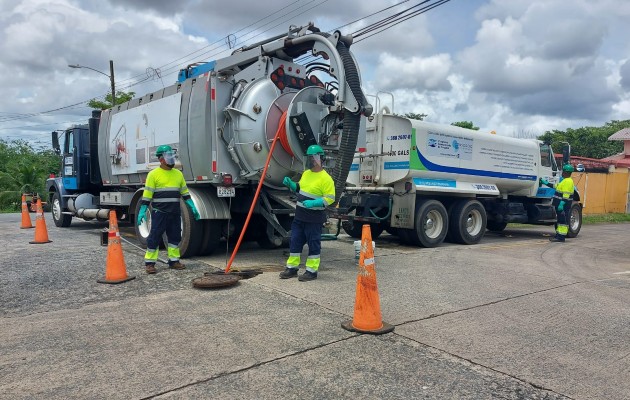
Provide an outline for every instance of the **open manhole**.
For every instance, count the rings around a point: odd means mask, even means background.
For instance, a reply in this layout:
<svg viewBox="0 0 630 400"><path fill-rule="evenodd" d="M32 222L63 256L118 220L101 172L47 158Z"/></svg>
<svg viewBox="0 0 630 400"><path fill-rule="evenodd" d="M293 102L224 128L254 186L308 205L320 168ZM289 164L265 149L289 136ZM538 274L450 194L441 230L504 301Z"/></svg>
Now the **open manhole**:
<svg viewBox="0 0 630 400"><path fill-rule="evenodd" d="M207 289L229 287L237 284L242 279L249 279L264 272L260 269L239 270L235 269L226 274L224 271L205 272L204 276L193 279L192 282L193 287Z"/></svg>
<svg viewBox="0 0 630 400"><path fill-rule="evenodd" d="M220 288L232 286L236 285L241 279L239 276L231 274L214 274L206 275L193 279L192 282L193 287L198 288L210 289L215 288Z"/></svg>

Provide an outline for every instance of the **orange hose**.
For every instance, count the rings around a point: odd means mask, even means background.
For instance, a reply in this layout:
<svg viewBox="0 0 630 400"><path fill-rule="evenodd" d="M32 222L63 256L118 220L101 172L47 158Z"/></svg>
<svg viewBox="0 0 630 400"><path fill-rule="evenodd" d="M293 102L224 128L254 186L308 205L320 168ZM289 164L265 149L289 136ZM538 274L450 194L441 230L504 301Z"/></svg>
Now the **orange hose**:
<svg viewBox="0 0 630 400"><path fill-rule="evenodd" d="M283 148L293 158L294 154L290 146L286 132L286 118L288 111L287 109L281 116L278 128L277 135L279 132L279 139L281 144Z"/></svg>
<svg viewBox="0 0 630 400"><path fill-rule="evenodd" d="M237 253L242 241L257 202L262 186L264 182L269 163L277 141L281 134L281 132L285 132L285 140L286 138L285 122L286 118L286 111L282 116L276 133L271 146L256 192L249 211L239 238L225 269L225 274L229 273L233 261ZM288 140L287 145L288 147Z"/></svg>

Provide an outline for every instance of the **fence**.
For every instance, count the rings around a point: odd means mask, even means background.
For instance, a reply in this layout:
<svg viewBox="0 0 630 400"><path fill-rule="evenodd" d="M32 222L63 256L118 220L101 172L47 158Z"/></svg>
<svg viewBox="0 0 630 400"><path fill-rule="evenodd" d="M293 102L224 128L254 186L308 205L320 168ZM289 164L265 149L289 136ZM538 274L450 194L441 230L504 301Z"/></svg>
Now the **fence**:
<svg viewBox="0 0 630 400"><path fill-rule="evenodd" d="M619 169L614 172L608 173L595 173L591 172L583 173L574 173L572 177L580 193L582 203L584 207L583 212L585 214L624 213L628 212L629 196L629 174L628 169Z"/></svg>

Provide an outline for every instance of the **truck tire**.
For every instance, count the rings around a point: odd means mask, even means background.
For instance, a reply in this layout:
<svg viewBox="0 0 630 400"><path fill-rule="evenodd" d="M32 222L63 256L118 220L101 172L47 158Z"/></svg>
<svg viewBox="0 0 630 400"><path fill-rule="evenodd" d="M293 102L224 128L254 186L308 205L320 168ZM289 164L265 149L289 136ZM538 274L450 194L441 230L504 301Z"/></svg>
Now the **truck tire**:
<svg viewBox="0 0 630 400"><path fill-rule="evenodd" d="M487 223L486 228L491 231L496 232L501 232L506 228L507 224L507 222L500 222L492 220L488 220Z"/></svg>
<svg viewBox="0 0 630 400"><path fill-rule="evenodd" d="M362 230L363 224L359 222L342 221L342 226L343 230L350 236L356 239L362 239ZM371 236L373 240L377 239L382 233L384 229L383 225L379 223L370 223Z"/></svg>
<svg viewBox="0 0 630 400"><path fill-rule="evenodd" d="M180 254L182 258L188 258L197 255L201 246L204 234L204 220L195 220L191 210L185 204L183 200L180 200L182 227L182 238L180 244Z"/></svg>
<svg viewBox="0 0 630 400"><path fill-rule="evenodd" d="M55 192L52 197L52 204L51 211L54 223L58 227L70 227L72 220L72 215L67 214L63 214L63 210L61 204L61 197L58 192Z"/></svg>
<svg viewBox="0 0 630 400"><path fill-rule="evenodd" d="M460 200L455 203L449 216L449 230L451 237L455 243L466 244L466 245L477 244L483 237L486 229L487 219L487 214L482 204L477 200Z"/></svg>
<svg viewBox="0 0 630 400"><path fill-rule="evenodd" d="M573 202L570 209L569 216L569 229L567 235L568 238L575 238L579 233L581 229L582 221L582 207L578 202Z"/></svg>
<svg viewBox="0 0 630 400"><path fill-rule="evenodd" d="M198 254L204 256L211 255L218 248L222 234L222 220L209 219L207 220L203 220L203 235Z"/></svg>
<svg viewBox="0 0 630 400"><path fill-rule="evenodd" d="M357 239L361 239L362 231L362 226L358 223L353 222L355 221L348 221L346 220L342 222L342 227L345 233L352 237L353 238Z"/></svg>
<svg viewBox="0 0 630 400"><path fill-rule="evenodd" d="M137 222L134 225L136 237L138 241L142 247L146 248L147 244L147 238L148 238L151 226L151 214L149 210L145 213L146 218L141 225L138 225ZM134 221L137 221L137 216L138 216L140 212L141 203L142 202L138 201L135 208L134 213Z"/></svg>
<svg viewBox="0 0 630 400"><path fill-rule="evenodd" d="M437 246L443 242L446 236L448 228L448 216L447 211L443 204L437 200L425 200L416 202L415 229L411 230L411 241L416 245L429 248Z"/></svg>

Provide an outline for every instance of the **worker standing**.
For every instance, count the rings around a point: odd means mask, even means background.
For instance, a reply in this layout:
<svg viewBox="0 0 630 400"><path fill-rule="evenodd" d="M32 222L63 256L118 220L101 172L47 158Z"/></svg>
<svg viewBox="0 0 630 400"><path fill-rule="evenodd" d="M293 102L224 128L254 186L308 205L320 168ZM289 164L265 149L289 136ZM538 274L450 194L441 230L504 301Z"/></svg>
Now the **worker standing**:
<svg viewBox="0 0 630 400"><path fill-rule="evenodd" d="M153 274L157 272L155 265L158 257L159 245L162 236L165 231L169 242L167 249L169 268L178 270L185 269L185 265L180 262L181 221L180 196L190 209L195 219L199 220L200 216L191 198L181 171L174 168L176 159L173 149L167 145L162 145L157 148L156 154L161 166L152 170L147 176L140 209L137 218L137 222L139 226L146 218L147 207L152 203L151 222L151 227L147 242L147 250L145 256L145 263L146 273Z"/></svg>
<svg viewBox="0 0 630 400"><path fill-rule="evenodd" d="M319 145L310 145L307 150L305 160L305 169L298 184L288 177L284 177L283 184L292 191L297 193L297 200L295 216L291 227L290 252L285 269L280 275L281 280L297 276L301 261L301 254L304 244L309 245L308 257L305 263L306 271L297 278L301 281L310 281L316 279L320 263L322 226L326 221L325 207L335 202L335 190L333 178L323 169L324 157L325 153Z"/></svg>
<svg viewBox="0 0 630 400"><path fill-rule="evenodd" d="M556 186L553 200L553 204L556 208L557 220L556 235L548 240L552 242L564 242L568 233L569 227L571 207L575 188L573 180L571 176L574 170L573 166L570 164L565 164L562 169L562 179ZM541 181L541 183L548 185L548 181Z"/></svg>

